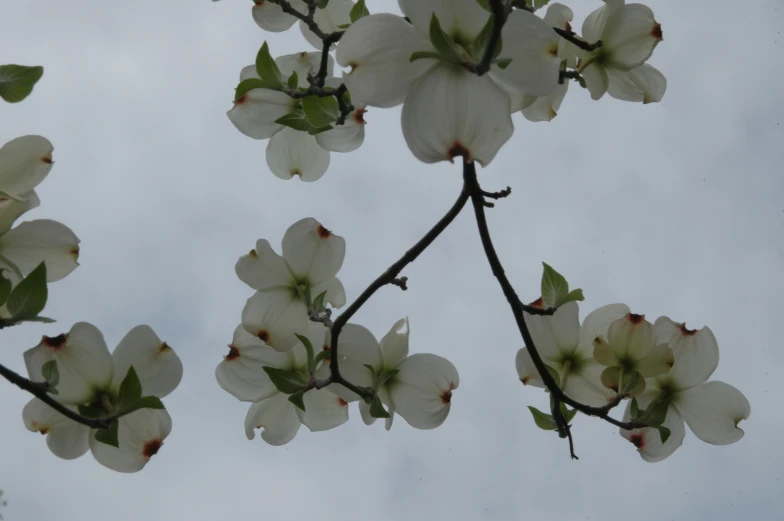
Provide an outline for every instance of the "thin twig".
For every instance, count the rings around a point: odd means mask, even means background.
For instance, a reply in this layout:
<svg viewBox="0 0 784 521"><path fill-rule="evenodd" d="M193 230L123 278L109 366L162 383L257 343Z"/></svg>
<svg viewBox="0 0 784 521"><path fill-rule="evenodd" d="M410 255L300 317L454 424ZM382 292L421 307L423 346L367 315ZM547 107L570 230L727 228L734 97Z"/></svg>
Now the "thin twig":
<svg viewBox="0 0 784 521"><path fill-rule="evenodd" d="M609 416L609 412L622 401L624 397L616 396L614 400L602 407L595 407L586 405L575 400L566 395L547 369L534 343L524 317L525 307L507 277L493 244L486 220L483 191L478 182L475 165L472 161L464 164L464 181L469 191L482 244L487 258L493 273L498 281L514 315L516 323L533 362L543 382L555 400L566 404L587 415L599 417L616 426L626 430L630 430L648 426L639 421L621 422Z"/></svg>
<svg viewBox="0 0 784 521"><path fill-rule="evenodd" d="M552 29L560 36L573 44L579 48L588 52L592 52L599 48L603 45L603 41L599 40L591 44L581 39L572 31L556 27Z"/></svg>
<svg viewBox="0 0 784 521"><path fill-rule="evenodd" d="M53 398L49 393L49 387L47 383L43 382L34 382L20 375L6 367L0 364L0 376L2 376L10 382L30 393L55 410L70 419L85 426L96 429L107 429L117 418L116 414L102 418L87 418L73 411Z"/></svg>
<svg viewBox="0 0 784 521"><path fill-rule="evenodd" d="M343 328L357 311L374 295L376 291L388 284L394 284L403 269L418 258L454 220L465 206L469 198L468 187L465 183L457 200L449 210L427 234L411 248L396 262L368 286L358 298L342 313L335 319L331 331L330 354L330 369L333 382L341 384L353 391L364 398L369 398L373 395L372 391L355 386L346 381L340 374L338 348L339 336Z"/></svg>
<svg viewBox="0 0 784 521"><path fill-rule="evenodd" d="M489 72L495 54L495 50L500 40L503 27L506 22L508 15L503 0L489 0L489 5L491 9L491 15L493 19L493 30L487 44L481 61L477 64L469 64L465 67L471 72L481 76Z"/></svg>

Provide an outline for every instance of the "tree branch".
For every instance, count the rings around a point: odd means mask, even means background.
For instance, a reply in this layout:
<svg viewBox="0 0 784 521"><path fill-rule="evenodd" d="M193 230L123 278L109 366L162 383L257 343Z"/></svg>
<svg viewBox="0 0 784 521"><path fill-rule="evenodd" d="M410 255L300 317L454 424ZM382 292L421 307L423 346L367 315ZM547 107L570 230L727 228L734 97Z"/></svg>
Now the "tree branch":
<svg viewBox="0 0 784 521"><path fill-rule="evenodd" d="M330 368L332 381L343 385L364 398L369 398L373 395L372 391L358 387L345 380L340 374L338 348L339 336L343 328L353 316L379 289L386 285L390 284L399 286L399 275L403 269L418 258L454 220L465 206L469 198L468 186L464 183L462 190L457 200L449 210L431 230L380 276L370 284L356 300L342 313L334 320L331 330L330 355Z"/></svg>
<svg viewBox="0 0 784 521"><path fill-rule="evenodd" d="M464 165L464 181L469 191L482 244L491 269L501 288L514 315L516 323L534 364L543 382L556 402L562 402L589 416L595 416L623 429L630 430L648 426L639 421L621 422L609 416L609 412L621 402L625 396L621 395L616 396L613 401L602 407L595 407L586 405L575 400L566 395L547 369L534 343L524 317L526 309L507 277L493 244L486 220L484 192L480 186L477 178L475 164L471 162Z"/></svg>
<svg viewBox="0 0 784 521"><path fill-rule="evenodd" d="M599 48L603 45L603 41L599 40L592 44L581 39L572 31L556 27L552 29L560 36L573 44L579 48L586 51L591 52Z"/></svg>
<svg viewBox="0 0 784 521"><path fill-rule="evenodd" d="M20 375L0 364L0 376L2 376L10 382L30 393L55 410L70 419L85 426L96 429L107 429L118 417L113 415L102 418L87 418L73 411L53 398L49 393L49 386L44 382L34 382Z"/></svg>

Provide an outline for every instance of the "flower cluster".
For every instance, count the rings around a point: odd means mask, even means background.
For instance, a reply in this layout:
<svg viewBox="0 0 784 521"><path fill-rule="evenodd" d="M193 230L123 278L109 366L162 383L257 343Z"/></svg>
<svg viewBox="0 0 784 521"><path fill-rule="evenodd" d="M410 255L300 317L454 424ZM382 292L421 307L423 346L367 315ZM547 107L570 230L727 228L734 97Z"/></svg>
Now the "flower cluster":
<svg viewBox="0 0 784 521"><path fill-rule="evenodd" d="M151 328L143 325L135 327L120 342L113 353L109 352L102 333L92 324L81 322L74 325L69 332L55 337L44 336L40 344L23 353L30 380L49 384L49 392L62 404L86 418L109 418L113 420L108 429L91 428L66 417L37 398L29 402L23 412L24 423L29 430L46 435L49 448L57 457L74 460L90 450L97 461L110 469L121 472L135 472L141 470L160 449L172 426L171 418L159 400L172 392L180 382L183 370L181 361L169 345L161 341Z"/></svg>
<svg viewBox="0 0 784 521"><path fill-rule="evenodd" d="M60 280L72 272L78 265L79 239L69 228L59 222L47 219L32 220L15 225L17 220L26 212L39 206L40 201L34 189L48 176L54 162L52 158L53 146L45 137L31 135L17 138L5 144L0 150L0 277L10 283L9 292L44 262L47 283ZM0 318L10 323L34 317L20 315L24 310L7 308L11 304L10 299L0 306Z"/></svg>
<svg viewBox="0 0 784 521"><path fill-rule="evenodd" d="M345 254L345 241L310 217L293 224L283 236L282 255L278 255L264 238L258 241L254 250L239 259L236 266L237 276L256 292L248 301L242 313L242 324L236 328L228 353L216 369L216 379L222 388L240 400L252 403L245 421L246 435L252 440L256 429L263 429L262 439L272 445L283 445L292 440L303 423L312 431L332 429L348 421L348 403L358 400L364 423L371 424L379 417L385 418L389 430L395 412L416 428L427 429L437 427L445 420L450 408L452 392L459 384L458 372L450 362L433 354L409 354L408 319L399 320L379 342L369 330L356 324L346 324L339 336L338 362L340 380L334 379L330 305L335 308L343 307L346 298L342 283L335 277L342 266Z"/></svg>
<svg viewBox="0 0 784 521"><path fill-rule="evenodd" d="M564 4L551 3L541 18L529 8L506 7L500 24L486 0L398 0L403 16L391 13L369 14L364 1L338 0L311 2L301 0L254 0L253 18L263 30L274 32L287 31L297 21L306 40L323 53L304 53L271 59L266 43L253 66L243 69L230 119L241 132L256 139L271 138L267 150L267 163L274 175L286 179L298 174L305 182L321 178L329 164L329 151L346 152L356 149L362 142L365 107L391 108L402 104L402 132L412 153L425 164L452 160L457 156L486 166L514 133L512 114L519 112L529 121L550 121L556 116L567 92L569 79L577 80L598 101L606 92L617 99L647 103L660 101L666 89L666 78L647 62L664 33L648 6L609 0L585 19L580 36L572 31L573 11ZM334 49L337 63L348 70L339 79L333 76L333 58L326 51Z"/></svg>
<svg viewBox="0 0 784 521"><path fill-rule="evenodd" d="M698 438L711 444L722 445L737 442L744 434L737 424L750 416L750 404L743 394L735 388L723 382L706 382L719 364L718 344L710 329L690 330L682 323L675 323L667 317L661 317L652 324L642 315L633 314L624 304L615 304L602 307L588 314L580 326L576 301L560 307L552 316L524 315L534 343L546 366L567 396L584 404L600 407L613 401L620 392L628 401L623 421L640 420L648 426L630 430L621 429L621 435L635 445L644 460L651 462L663 460L670 455L682 444L685 434L684 420ZM524 348L517 352L516 366L522 384L544 387L541 376L535 367L528 349ZM536 301L533 307L541 307L541 301Z"/></svg>

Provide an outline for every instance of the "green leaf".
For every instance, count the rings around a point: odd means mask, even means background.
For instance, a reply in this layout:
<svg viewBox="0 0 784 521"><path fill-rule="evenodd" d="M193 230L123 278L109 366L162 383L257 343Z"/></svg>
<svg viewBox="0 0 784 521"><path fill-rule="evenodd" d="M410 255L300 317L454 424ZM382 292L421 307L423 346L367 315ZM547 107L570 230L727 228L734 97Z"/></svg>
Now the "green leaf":
<svg viewBox="0 0 784 521"><path fill-rule="evenodd" d="M303 411L305 411L304 398L304 392L302 391L289 395L288 400L296 406Z"/></svg>
<svg viewBox="0 0 784 521"><path fill-rule="evenodd" d="M505 59L500 59L495 61L495 63L500 69L504 70L511 64L512 60L511 58L503 58Z"/></svg>
<svg viewBox="0 0 784 521"><path fill-rule="evenodd" d="M146 408L151 409L166 409L159 397L151 396L146 396L148 397L143 397L117 412L121 415L126 415L136 411L137 410Z"/></svg>
<svg viewBox="0 0 784 521"><path fill-rule="evenodd" d="M10 64L0 66L0 97L7 102L12 103L20 102L30 95L35 85L43 75L44 69L40 66L26 66Z"/></svg>
<svg viewBox="0 0 784 521"><path fill-rule="evenodd" d="M585 301L582 289L575 289L567 294L564 300L561 304L563 304L574 301Z"/></svg>
<svg viewBox="0 0 784 521"><path fill-rule="evenodd" d="M290 90L294 91L298 88L299 82L298 74L297 73L295 69L289 77L287 81L287 85Z"/></svg>
<svg viewBox="0 0 784 521"><path fill-rule="evenodd" d="M25 321L29 322L50 323L54 323L57 321L56 320L48 317L40 316L35 316L37 317L33 317L25 319Z"/></svg>
<svg viewBox="0 0 784 521"><path fill-rule="evenodd" d="M489 12L491 12L491 9L489 5L488 0L477 0L477 3L484 9Z"/></svg>
<svg viewBox="0 0 784 521"><path fill-rule="evenodd" d="M570 410L562 401L560 405L561 414L564 418L567 424L569 424L575 416L577 414L577 410L575 409Z"/></svg>
<svg viewBox="0 0 784 521"><path fill-rule="evenodd" d="M0 306L4 305L8 299L11 293L12 289L12 282L4 276L3 272L6 270L0 268Z"/></svg>
<svg viewBox="0 0 784 521"><path fill-rule="evenodd" d="M370 371L372 378L373 381L376 382L377 376L375 368L372 365L368 364L363 364L363 366L367 368Z"/></svg>
<svg viewBox="0 0 784 521"><path fill-rule="evenodd" d="M429 59L442 60L444 59L442 55L436 52L430 51L417 51L412 54L409 61L412 62L422 59Z"/></svg>
<svg viewBox="0 0 784 521"><path fill-rule="evenodd" d="M337 120L340 114L338 102L333 96L324 97L314 96L308 96L302 100L302 104L304 112L309 123L315 128L319 128L328 126Z"/></svg>
<svg viewBox="0 0 784 521"><path fill-rule="evenodd" d="M484 55L486 48L489 44L490 40L495 29L494 17L490 16L487 21L481 32L478 34L471 47L471 51L472 55L476 61L479 61ZM492 59L497 58L502 49L502 42L500 36L493 51Z"/></svg>
<svg viewBox="0 0 784 521"><path fill-rule="evenodd" d="M247 78L249 79L242 80L235 89L235 100L239 100L248 92L255 89L260 89L260 88L272 90L279 90L274 85L264 80L257 78Z"/></svg>
<svg viewBox="0 0 784 521"><path fill-rule="evenodd" d="M644 389L644 382L639 372L634 370L631 375L627 374L624 374L623 388L620 392L624 394L629 394L636 393ZM637 389L641 387L643 389Z"/></svg>
<svg viewBox="0 0 784 521"><path fill-rule="evenodd" d="M557 430L557 425L552 416L548 414L544 413L540 411L534 407L528 405L528 409L529 409L537 426L544 430Z"/></svg>
<svg viewBox="0 0 784 521"><path fill-rule="evenodd" d="M114 420L110 425L108 429L100 429L96 431L95 436L96 441L109 445L116 448L119 448L119 444L118 435L119 424L117 420Z"/></svg>
<svg viewBox="0 0 784 521"><path fill-rule="evenodd" d="M97 418L101 418L106 416L106 412L103 408L100 403L96 402L88 405L79 405L78 408L79 414L84 417L93 419Z"/></svg>
<svg viewBox="0 0 784 521"><path fill-rule="evenodd" d="M557 308L569 293L568 284L564 277L547 264L543 262L544 269L541 284L541 291L543 303L546 308Z"/></svg>
<svg viewBox="0 0 784 521"><path fill-rule="evenodd" d="M356 4L352 8L350 11L350 19L352 23L353 23L362 18L369 15L370 13L365 4L365 0L358 0Z"/></svg>
<svg viewBox="0 0 784 521"><path fill-rule="evenodd" d="M525 3L528 8L535 10L537 10L544 6L548 4L550 0L525 0Z"/></svg>
<svg viewBox="0 0 784 521"><path fill-rule="evenodd" d="M671 431L670 429L663 426L657 426L660 435L661 443L665 444L671 435Z"/></svg>
<svg viewBox="0 0 784 521"><path fill-rule="evenodd" d="M46 267L43 261L23 280L14 288L9 297L6 305L12 319L18 321L27 320L36 317L44 308L47 300L48 294L46 283Z"/></svg>
<svg viewBox="0 0 784 521"><path fill-rule="evenodd" d="M319 9L323 9L326 8L329 2L329 0L318 0L317 6Z"/></svg>
<svg viewBox="0 0 784 521"><path fill-rule="evenodd" d="M333 128L331 126L323 127L317 130L307 119L303 110L296 110L288 114L277 119L276 123L301 131L314 135Z"/></svg>
<svg viewBox="0 0 784 521"><path fill-rule="evenodd" d="M640 414L639 405L636 397L633 397L631 401L630 409L631 419L634 419L633 420L638 418Z"/></svg>
<svg viewBox="0 0 784 521"><path fill-rule="evenodd" d="M315 357L314 359L314 363L317 364L323 360L329 357L330 353L328 350L323 350L318 353Z"/></svg>
<svg viewBox="0 0 784 521"><path fill-rule="evenodd" d="M648 425L653 427L657 427L663 424L666 419L667 412L669 407L669 400L664 398L658 398L652 402L642 415L641 420Z"/></svg>
<svg viewBox="0 0 784 521"><path fill-rule="evenodd" d="M293 394L298 392L305 388L308 382L303 381L303 377L301 373L295 370L285 370L266 366L262 368L270 378L272 382L281 393L288 394Z"/></svg>
<svg viewBox="0 0 784 521"><path fill-rule="evenodd" d="M282 89L284 87L281 72L274 60L270 54L268 45L265 41L256 57L256 70L259 77L266 82L278 89Z"/></svg>
<svg viewBox="0 0 784 521"><path fill-rule="evenodd" d="M50 388L50 393L59 383L59 372L56 360L51 360L45 363L44 363L41 369L43 378L46 381ZM51 394L57 394L56 392Z"/></svg>
<svg viewBox="0 0 784 521"><path fill-rule="evenodd" d="M314 349L312 344L308 338L304 336L299 334L295 334L295 335L303 345L305 347L307 356L307 365L309 372L313 372L315 369L314 353Z"/></svg>
<svg viewBox="0 0 784 521"><path fill-rule="evenodd" d="M441 55L443 59L453 63L460 64L468 61L464 50L449 37L445 32L434 12L430 23L429 34L431 42L435 48Z"/></svg>
<svg viewBox="0 0 784 521"><path fill-rule="evenodd" d="M133 366L131 366L128 370L120 385L117 400L117 407L121 414L126 413L127 409L138 401L139 401L142 396L142 386L137 374Z"/></svg>
<svg viewBox="0 0 784 521"><path fill-rule="evenodd" d="M326 307L324 303L325 298L328 291L325 291L317 295L312 304L312 308L317 312L323 312Z"/></svg>
<svg viewBox="0 0 784 521"><path fill-rule="evenodd" d="M375 418L389 418L390 415L384 408L380 398L376 395L374 395L371 403L370 412L371 416Z"/></svg>

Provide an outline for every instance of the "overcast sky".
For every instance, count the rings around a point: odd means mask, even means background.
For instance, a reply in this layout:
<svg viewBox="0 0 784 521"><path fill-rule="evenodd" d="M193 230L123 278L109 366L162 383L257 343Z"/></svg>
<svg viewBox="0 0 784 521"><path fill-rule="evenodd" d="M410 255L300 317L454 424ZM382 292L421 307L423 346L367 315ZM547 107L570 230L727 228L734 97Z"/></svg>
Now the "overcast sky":
<svg viewBox="0 0 784 521"><path fill-rule="evenodd" d="M310 49L296 28L284 35L264 33L252 22L250 0L135 0L126 2L1 0L0 62L45 66L43 79L25 103L0 105L0 144L25 134L42 134L53 142L56 165L38 191L43 205L25 217L58 219L81 237L81 268L51 287L46 314L59 320L53 325L30 324L3 331L0 361L23 373L22 351L84 319L100 327L112 349L133 325L148 324L181 355L186 369L181 386L165 401L175 425L161 452L137 475L120 475L101 466L88 454L76 461L59 460L22 424L21 411L30 396L0 381L0 484L10 504L0 512L9 521L77 520L266 519L374 520L425 519L693 520L780 519L783 509L781 298L784 293L784 131L784 77L780 69L782 7L779 0L740 2L650 0L665 36L650 62L666 74L670 86L662 103L644 106L604 98L598 103L573 85L555 121L537 125L515 116L516 134L479 178L489 191L511 185L515 193L489 212L490 225L507 272L526 301L537 298L542 260L552 264L587 295L580 316L607 303L624 302L652 320L663 314L694 327L711 326L719 342L722 360L714 376L741 389L753 405L744 440L725 448L703 444L689 432L682 448L662 463L646 464L612 426L580 415L573 424L579 461L570 461L566 442L535 427L525 405L547 406L546 394L518 382L513 359L522 341L482 253L472 216L467 212L406 272L410 289L384 288L355 318L381 337L403 315L411 320L411 352L432 352L451 359L461 376L448 420L435 431L416 431L399 418L391 432L364 425L354 407L348 424L326 433L301 432L284 448L246 439L243 424L247 407L219 388L213 374L252 291L235 277L234 263L264 237L277 248L288 225L312 215L347 241L347 257L340 275L351 300L434 224L454 201L462 185L459 165L424 166L412 157L401 135L398 109L369 111L365 146L350 155L333 154L329 172L316 184L277 180L265 167L265 144L240 135L226 118L241 67L251 63L265 38L275 56ZM578 26L599 0L573 0ZM397 9L391 0L367 0L371 12Z"/></svg>

